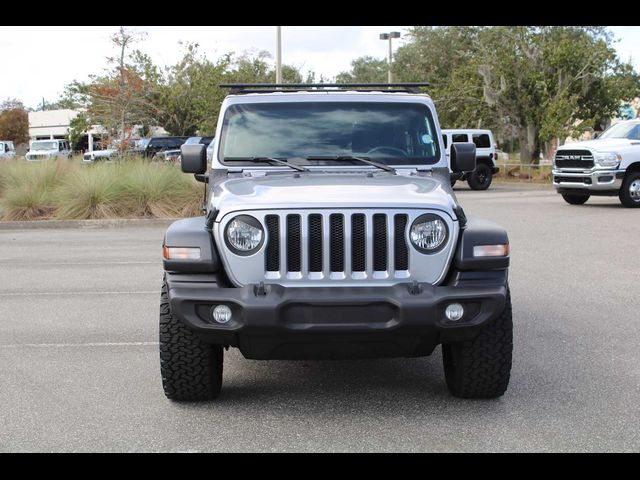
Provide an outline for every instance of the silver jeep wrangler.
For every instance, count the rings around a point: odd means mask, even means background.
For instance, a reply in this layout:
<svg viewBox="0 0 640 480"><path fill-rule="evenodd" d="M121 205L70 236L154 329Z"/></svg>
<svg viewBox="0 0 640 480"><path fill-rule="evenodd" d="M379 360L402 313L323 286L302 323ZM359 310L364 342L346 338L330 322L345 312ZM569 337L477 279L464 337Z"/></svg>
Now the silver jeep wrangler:
<svg viewBox="0 0 640 480"><path fill-rule="evenodd" d="M167 397L176 400L203 400L216 398L221 390L224 350L235 346L249 359L335 359L427 356L441 343L447 387L453 395L466 398L494 398L503 395L509 382L512 353L512 317L508 283L509 243L505 229L488 221L466 217L451 188L449 172L469 172L475 169L475 144L452 144L449 166L433 101L417 90L427 84L269 85L221 85L231 90L221 107L209 170L205 145L182 145L181 167L208 186L203 216L180 220L168 227L163 244L164 273L160 312L160 350L162 383Z"/></svg>

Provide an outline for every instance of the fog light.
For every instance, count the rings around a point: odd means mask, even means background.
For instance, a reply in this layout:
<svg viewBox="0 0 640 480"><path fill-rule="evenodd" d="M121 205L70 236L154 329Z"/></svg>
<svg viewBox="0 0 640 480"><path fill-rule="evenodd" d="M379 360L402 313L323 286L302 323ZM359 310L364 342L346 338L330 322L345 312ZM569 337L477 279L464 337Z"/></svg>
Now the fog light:
<svg viewBox="0 0 640 480"><path fill-rule="evenodd" d="M228 306L224 305L217 305L212 311L212 315L215 321L222 324L226 323L230 321L232 316L232 311Z"/></svg>
<svg viewBox="0 0 640 480"><path fill-rule="evenodd" d="M462 305L458 303L454 303L447 306L445 310L445 314L448 320L452 321L456 321L461 319L464 313L464 309Z"/></svg>

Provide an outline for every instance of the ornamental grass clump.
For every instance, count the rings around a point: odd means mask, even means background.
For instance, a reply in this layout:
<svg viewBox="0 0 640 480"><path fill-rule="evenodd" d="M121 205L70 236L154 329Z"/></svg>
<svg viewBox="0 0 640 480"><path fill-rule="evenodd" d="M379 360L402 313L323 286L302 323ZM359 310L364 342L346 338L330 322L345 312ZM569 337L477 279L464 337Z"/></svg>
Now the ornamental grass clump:
<svg viewBox="0 0 640 480"><path fill-rule="evenodd" d="M118 180L120 184L122 197L120 203L123 210L128 216L139 217L157 217L164 218L188 216L197 214L202 200L203 186L195 181L192 176L186 175L175 164L151 163L143 161L132 161L119 164Z"/></svg>
<svg viewBox="0 0 640 480"><path fill-rule="evenodd" d="M55 193L54 198L56 208L55 213L56 218L65 219L93 219L118 217L122 209L119 203L121 188L114 170L114 165L104 164L83 166L66 177Z"/></svg>
<svg viewBox="0 0 640 480"><path fill-rule="evenodd" d="M65 160L30 163L20 160L3 163L0 179L0 199L1 219L6 220L30 220L50 218L55 209L53 200L55 191L69 172L75 168L69 162Z"/></svg>

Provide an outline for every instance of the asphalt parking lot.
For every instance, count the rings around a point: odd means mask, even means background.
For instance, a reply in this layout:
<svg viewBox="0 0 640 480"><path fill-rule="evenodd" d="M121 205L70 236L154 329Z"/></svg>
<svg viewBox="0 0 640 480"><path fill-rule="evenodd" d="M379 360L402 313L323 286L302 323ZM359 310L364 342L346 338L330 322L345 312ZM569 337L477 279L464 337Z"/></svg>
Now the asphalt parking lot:
<svg viewBox="0 0 640 480"><path fill-rule="evenodd" d="M500 400L465 401L450 396L445 386L439 347L430 358L326 362L249 361L233 349L226 354L223 391L217 402L180 404L166 400L161 389L157 340L159 295L162 272L160 249L164 228L0 230L0 451L614 451L640 451L640 295L638 241L640 237L640 211L622 208L616 198L592 198L585 206L569 206L550 188L499 184L484 192L471 192L463 184L455 189L468 215L477 215L501 223L509 232L512 255L510 275L514 320L514 360L510 387Z"/></svg>

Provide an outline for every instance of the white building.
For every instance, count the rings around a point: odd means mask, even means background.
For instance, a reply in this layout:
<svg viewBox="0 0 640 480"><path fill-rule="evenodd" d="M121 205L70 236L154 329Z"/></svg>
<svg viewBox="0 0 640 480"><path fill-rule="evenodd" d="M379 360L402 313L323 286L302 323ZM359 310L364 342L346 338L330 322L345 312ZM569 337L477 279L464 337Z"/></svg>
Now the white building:
<svg viewBox="0 0 640 480"><path fill-rule="evenodd" d="M59 110L49 110L30 112L28 113L29 119L29 135L30 141L46 139L63 139L68 138L68 133L71 120L77 116L80 112L79 110L65 109Z"/></svg>

